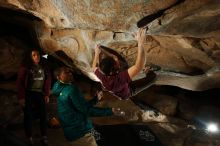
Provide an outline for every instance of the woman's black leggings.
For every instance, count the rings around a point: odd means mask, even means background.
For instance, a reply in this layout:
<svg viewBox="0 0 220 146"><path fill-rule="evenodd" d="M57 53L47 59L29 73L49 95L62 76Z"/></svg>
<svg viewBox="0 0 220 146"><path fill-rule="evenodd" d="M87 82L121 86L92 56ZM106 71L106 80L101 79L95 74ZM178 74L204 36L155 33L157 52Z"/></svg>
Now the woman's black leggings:
<svg viewBox="0 0 220 146"><path fill-rule="evenodd" d="M46 110L45 102L43 94L40 92L28 91L26 95L24 111L24 124L25 132L27 137L32 137L32 121L36 118L40 118L40 124L41 134L42 136L46 136L47 128Z"/></svg>

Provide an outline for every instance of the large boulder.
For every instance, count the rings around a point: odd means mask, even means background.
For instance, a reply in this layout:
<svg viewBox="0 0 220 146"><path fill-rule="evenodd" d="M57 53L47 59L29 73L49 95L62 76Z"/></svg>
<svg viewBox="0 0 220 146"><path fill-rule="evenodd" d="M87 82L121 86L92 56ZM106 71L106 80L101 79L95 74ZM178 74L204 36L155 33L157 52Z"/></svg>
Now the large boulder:
<svg viewBox="0 0 220 146"><path fill-rule="evenodd" d="M158 72L158 78L155 84L160 85L170 85L192 90L205 90L219 86L219 65L220 55L219 51L220 41L217 34L219 30L218 20L219 10L219 0L210 1L210 0L199 1L193 0L180 1L174 0L161 1L157 0L129 2L124 2L123 0L111 2L107 1L80 1L76 0L72 1L35 1L14 0L10 1L0 1L1 10L4 12L4 10L18 12L18 17L9 13L4 13L9 16L1 16L1 18L11 22L15 22L26 27L32 32L34 32L39 45L48 53L65 62L68 66L75 67L80 70L87 76L93 80L97 80L91 68L93 57L94 49L97 44L101 44L111 48L123 56L130 66L134 64L137 50L137 42L131 33L137 31L138 26L146 26L148 37L144 46L146 54L146 64L152 66L157 66L162 70ZM144 78L140 73L136 78Z"/></svg>

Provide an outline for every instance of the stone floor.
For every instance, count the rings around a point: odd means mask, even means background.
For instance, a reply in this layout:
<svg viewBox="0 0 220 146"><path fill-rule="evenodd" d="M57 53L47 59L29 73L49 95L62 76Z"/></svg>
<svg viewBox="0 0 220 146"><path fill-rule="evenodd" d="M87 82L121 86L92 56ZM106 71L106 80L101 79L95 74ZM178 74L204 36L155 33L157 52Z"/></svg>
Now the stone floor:
<svg viewBox="0 0 220 146"><path fill-rule="evenodd" d="M98 144L102 146L119 146L123 145L130 146L143 146L147 145L156 146L160 146L162 145L158 139L147 126L140 125L126 124L119 125L121 124L117 125L106 125L96 127L93 131L95 135L95 137L98 141ZM65 140L62 129L60 128L48 128L48 132L49 144L51 146L69 146L70 144ZM22 125L17 125L19 126L14 126L8 127L8 130L12 133L13 137L8 140L13 141L10 139L15 139L15 142L11 142L10 143L2 146L9 146L13 143L13 146L15 146L14 143L16 143L16 146L26 146L27 142ZM41 137L39 128L38 123L34 123L33 132L34 146L41 146ZM16 141L23 143L24 144L17 144ZM121 135L125 135L122 138Z"/></svg>
<svg viewBox="0 0 220 146"><path fill-rule="evenodd" d="M52 129L54 128L48 128L48 132L49 144L51 146L68 146L68 142L65 140L62 129L60 128ZM27 143L26 140L23 128L20 124L19 126L11 128L8 129L10 129L9 131L13 133L18 139L19 140L20 140L25 143ZM41 138L40 131L38 125L35 125L33 130L33 134L34 144L35 142L34 146L40 146L41 144L40 142Z"/></svg>

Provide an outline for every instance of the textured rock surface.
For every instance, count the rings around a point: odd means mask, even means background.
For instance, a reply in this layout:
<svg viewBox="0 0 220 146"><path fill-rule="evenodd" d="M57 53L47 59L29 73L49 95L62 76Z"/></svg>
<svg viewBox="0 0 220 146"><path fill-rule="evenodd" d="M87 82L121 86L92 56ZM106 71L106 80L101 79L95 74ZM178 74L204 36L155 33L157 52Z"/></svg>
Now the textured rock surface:
<svg viewBox="0 0 220 146"><path fill-rule="evenodd" d="M53 0L49 1L37 0L30 1L22 0L12 0L8 1L4 1L0 3L2 5L5 7L9 7L14 9L18 9L30 12L31 13L45 21L47 25L53 28L77 28L84 29L107 30L113 30L118 32L127 30L132 28L136 26L137 21L138 21L145 16L156 12L159 10L164 9L172 5L178 1L176 0L166 0L166 2L158 0L154 0L146 1L142 0L136 1L131 1L117 0L111 1L105 0L99 1L101 0L69 0L63 1Z"/></svg>
<svg viewBox="0 0 220 146"><path fill-rule="evenodd" d="M190 37L202 38L217 37L216 35L219 31L219 16L220 12L219 9L219 5L220 5L218 0L205 0L201 1L193 0L186 0L185 2L175 7L168 10L164 13L164 15L152 22L153 23L148 24L149 28L148 32L149 34L170 35L178 35Z"/></svg>
<svg viewBox="0 0 220 146"><path fill-rule="evenodd" d="M22 57L22 54L25 48L26 48L24 44L20 43L22 42L16 38L12 37L0 37L0 42L1 46L0 53L0 72L1 80L5 80L10 78L11 77L15 75L20 65Z"/></svg>
<svg viewBox="0 0 220 146"><path fill-rule="evenodd" d="M0 98L1 107L0 110L1 110L0 115L0 125L3 126L7 126L9 124L13 124L22 123L23 117L22 109L20 107L17 100L17 96L16 93L13 93L8 91L0 90L1 95Z"/></svg>
<svg viewBox="0 0 220 146"><path fill-rule="evenodd" d="M91 65L93 58L94 49L97 44L101 44L109 47L121 54L126 60L130 66L134 64L137 50L137 42L132 34L138 29L136 24L140 24L147 27L147 38L144 46L146 54L146 64L151 66L161 68L157 72L157 78L154 84L159 85L166 85L177 86L189 90L200 91L220 87L220 39L219 35L220 27L220 0L204 0L200 1L196 0L164 0L132 1L116 0L112 1L104 0L64 0L66 1L54 0L47 1L41 0L0 0L0 21L12 24L16 27L22 26L31 33L23 33L29 38L33 38L42 49L74 69L78 69L93 80L97 80L91 69ZM188 124L192 122L195 118L202 117L210 111L214 113L218 113L220 109L205 108L198 103L201 99L192 102L194 95L180 94L184 91L181 90L179 96L175 93L169 94L160 93L160 86L155 89L154 86L139 94L137 99L159 110L156 114L150 107L143 108L140 104L139 107L130 100L124 101L115 100L111 95L105 95L105 99L101 102L99 106L118 107L125 111L125 117L120 117L98 118L93 119L96 124L143 123L149 126L166 146L188 146L219 145L219 135L212 136L208 135L204 129L192 130ZM12 33L9 39L1 32L7 27L1 25L0 34L0 41L1 45L0 54L0 77L4 80L13 77L16 73L22 57L22 52L27 48L23 41L22 42L16 32ZM22 115L16 113L21 109L17 105L15 94L12 94L5 91L1 91L1 116L0 121L4 126L6 121L13 121L16 114L20 117L14 122L20 121ZM0 88L5 90L16 91L15 86L15 81L9 82L0 82ZM216 97L209 94L202 104L210 106L216 102L210 103L210 99ZM145 77L145 73L140 73L137 77L137 79ZM220 121L219 119L213 118L208 116L207 119ZM86 90L87 86L83 83L81 86ZM86 96L92 96L86 93ZM215 93L219 96L219 92ZM11 11L14 13L7 13Z"/></svg>
<svg viewBox="0 0 220 146"><path fill-rule="evenodd" d="M93 59L94 48L98 44L106 45L117 51L125 57L129 65L133 65L135 60L136 54L137 43L131 33L137 30L137 25L140 21L147 26L147 38L145 46L147 65L156 65L160 67L162 72L158 72L159 75L156 84L163 85L171 85L192 90L205 90L210 88L219 87L219 80L220 42L218 37L219 25L218 21L219 9L219 0L212 1L208 0L200 1L193 0L179 1L171 0L161 1L157 0L143 1L135 1L124 2L123 0L117 1L80 1L76 0L72 1L58 1L54 0L48 1L35 0L31 1L15 0L1 1L0 6L22 13L28 13L43 21L38 21L29 20L28 25L32 25L37 37L37 39L41 47L52 55L63 61L70 66L75 66L93 80L97 80L91 69L91 63ZM70 58L59 56L54 52L63 51ZM12 16L10 21L17 21L21 23L23 19L17 19ZM136 78L142 78L141 74ZM205 82L208 84L203 84Z"/></svg>

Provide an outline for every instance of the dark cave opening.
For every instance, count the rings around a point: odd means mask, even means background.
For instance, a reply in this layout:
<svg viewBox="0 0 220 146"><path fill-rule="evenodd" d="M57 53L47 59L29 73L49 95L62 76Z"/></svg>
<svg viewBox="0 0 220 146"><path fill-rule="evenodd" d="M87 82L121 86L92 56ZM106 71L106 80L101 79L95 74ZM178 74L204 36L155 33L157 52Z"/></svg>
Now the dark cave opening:
<svg viewBox="0 0 220 146"><path fill-rule="evenodd" d="M34 34L34 29L32 25L34 21L41 21L41 20L33 15L26 12L13 10L5 8L0 8L0 37L7 36L13 36L24 42L28 47L39 47L39 45L36 39L36 34Z"/></svg>

